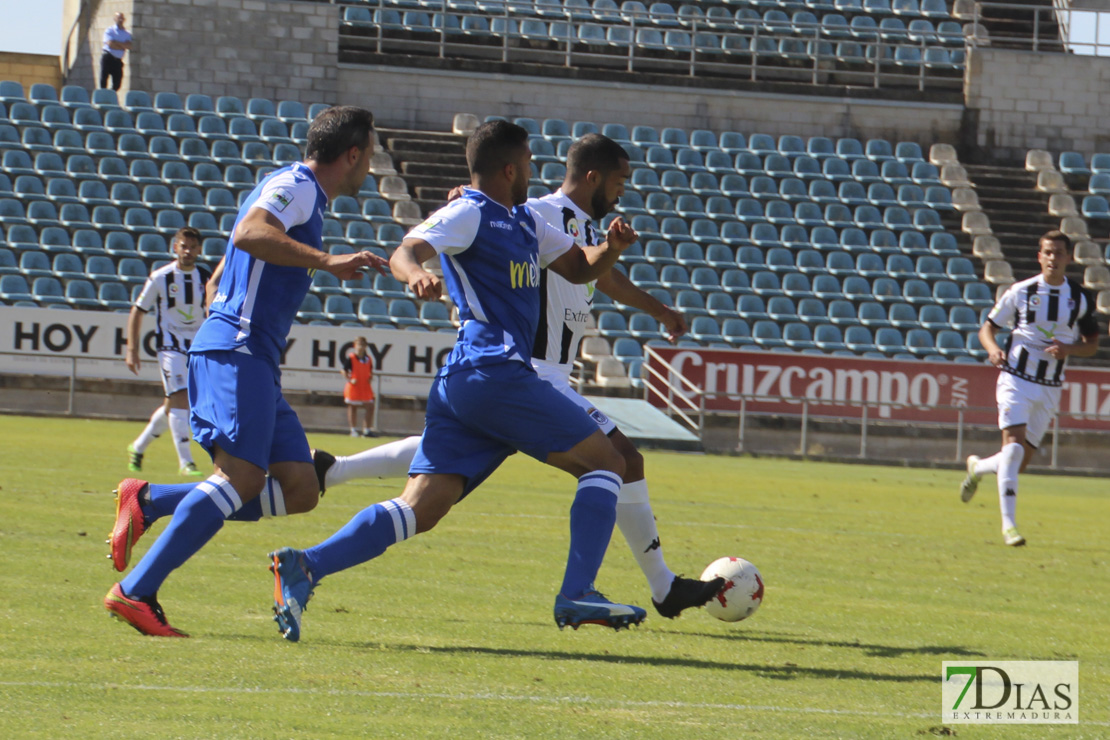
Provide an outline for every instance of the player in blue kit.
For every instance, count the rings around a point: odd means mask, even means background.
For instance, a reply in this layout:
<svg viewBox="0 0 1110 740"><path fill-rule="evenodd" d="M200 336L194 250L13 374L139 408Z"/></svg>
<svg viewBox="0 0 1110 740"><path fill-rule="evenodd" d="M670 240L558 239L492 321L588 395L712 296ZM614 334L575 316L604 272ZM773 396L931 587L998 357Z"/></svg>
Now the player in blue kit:
<svg viewBox="0 0 1110 740"><path fill-rule="evenodd" d="M366 508L325 542L302 551L286 547L271 554L276 620L285 639L299 640L302 614L315 585L326 576L379 556L391 545L431 529L460 500L487 478L516 449L574 475L579 481L570 513L570 548L564 579L555 603L554 617L559 627L593 623L619 628L642 621L647 613L638 607L609 602L593 585L615 523L617 493L622 484L624 460L588 413L538 377L529 362L540 314L540 269L545 267L576 283L588 282L607 272L637 234L619 218L610 226L605 244L583 250L562 230L544 222L526 205L531 156L526 129L500 119L481 125L467 142L467 157L472 187L408 234L389 261L394 275L422 299L436 299L442 291L440 280L421 266L439 254L448 291L459 309L462 324L455 347L433 382L428 402L425 428L402 496Z"/></svg>
<svg viewBox="0 0 1110 740"><path fill-rule="evenodd" d="M351 279L365 267L384 269L387 261L369 252L333 256L322 250L323 215L329 201L339 195L355 195L365 179L374 150L373 118L369 111L347 106L330 108L317 115L309 129L305 161L276 170L254 189L241 208L228 245L217 294L189 350L189 393L193 438L208 450L214 462L214 475L198 484L161 486L126 478L117 491L117 522L111 537L113 564L120 571L126 568L132 546L145 530L145 517L173 512L172 522L127 577L113 586L104 600L105 608L146 635L186 636L169 625L155 596L164 580L218 532L226 519L255 520L269 513L286 514L285 495L302 511L314 508L319 487L307 440L297 416L281 394L279 365L291 324L317 270L326 270L341 279Z"/></svg>

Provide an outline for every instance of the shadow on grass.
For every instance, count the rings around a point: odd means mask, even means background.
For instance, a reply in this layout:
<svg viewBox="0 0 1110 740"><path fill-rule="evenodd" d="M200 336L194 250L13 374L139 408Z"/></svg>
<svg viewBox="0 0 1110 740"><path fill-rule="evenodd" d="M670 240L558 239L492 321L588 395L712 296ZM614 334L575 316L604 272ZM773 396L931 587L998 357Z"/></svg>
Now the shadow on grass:
<svg viewBox="0 0 1110 740"><path fill-rule="evenodd" d="M841 641L809 639L786 635L753 634L749 633L722 634L716 633L686 633L699 637L747 642L760 642L825 647L859 649L868 657L897 658L909 655L938 655L962 657L987 657L987 653L960 646L936 646L928 645L908 647Z"/></svg>
<svg viewBox="0 0 1110 740"><path fill-rule="evenodd" d="M547 660L580 661L621 665L643 665L655 667L673 667L709 670L743 671L760 677L782 680L792 680L800 678L849 679L902 683L923 682L936 683L939 675L907 674L903 675L831 668L808 667L789 663L779 665L697 660L688 658L676 658L563 651L496 648L481 646L436 646L337 641L322 639L311 644L332 648L404 652L416 652L451 655L481 655L506 658L529 658Z"/></svg>

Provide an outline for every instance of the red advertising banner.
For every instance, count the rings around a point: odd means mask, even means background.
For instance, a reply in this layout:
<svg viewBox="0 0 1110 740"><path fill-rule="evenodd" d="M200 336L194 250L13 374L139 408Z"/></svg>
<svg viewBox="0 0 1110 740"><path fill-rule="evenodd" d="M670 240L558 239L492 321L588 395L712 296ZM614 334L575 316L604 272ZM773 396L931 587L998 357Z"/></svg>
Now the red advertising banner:
<svg viewBox="0 0 1110 740"><path fill-rule="evenodd" d="M682 375L704 393L706 411L738 412L743 395L748 413L801 414L803 400L808 401L808 414L860 419L864 403L868 406L868 417L903 422L956 423L962 410L965 423L989 425L996 423L995 384L999 371L989 365L871 359L737 350L658 347L652 348L674 371L666 369L655 356L649 356L646 365L668 379L671 387L649 372L644 380L661 395L696 395L675 376ZM1060 428L1110 430L1110 370L1069 367L1060 400ZM649 401L660 408L666 404L656 393L649 393Z"/></svg>

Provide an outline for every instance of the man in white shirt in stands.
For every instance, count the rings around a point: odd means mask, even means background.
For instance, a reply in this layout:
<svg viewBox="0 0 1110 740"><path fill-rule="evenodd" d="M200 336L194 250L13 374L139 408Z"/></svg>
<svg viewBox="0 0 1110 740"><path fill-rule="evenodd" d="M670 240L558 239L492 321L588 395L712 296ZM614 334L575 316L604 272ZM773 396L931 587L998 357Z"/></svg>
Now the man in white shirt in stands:
<svg viewBox="0 0 1110 740"><path fill-rule="evenodd" d="M100 82L100 88L107 88L109 77L111 77L113 90L117 91L121 88L124 64L123 60L124 54L132 48L132 35L124 26L126 19L124 13L120 12L114 15L115 24L106 29L103 36Z"/></svg>

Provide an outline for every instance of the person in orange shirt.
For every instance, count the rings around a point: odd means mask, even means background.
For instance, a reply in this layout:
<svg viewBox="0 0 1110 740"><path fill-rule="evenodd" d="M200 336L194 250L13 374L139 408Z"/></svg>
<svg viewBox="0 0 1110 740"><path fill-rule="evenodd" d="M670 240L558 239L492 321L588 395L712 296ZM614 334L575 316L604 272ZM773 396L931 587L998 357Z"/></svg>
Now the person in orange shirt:
<svg viewBox="0 0 1110 740"><path fill-rule="evenodd" d="M376 436L371 427L375 399L372 387L373 362L368 352L366 337L359 337L355 340L353 349L345 355L342 361L342 373L347 382L344 388L344 398L347 405L347 414L351 437L361 436L370 437ZM364 408L364 423L360 434L357 426L358 408Z"/></svg>

